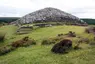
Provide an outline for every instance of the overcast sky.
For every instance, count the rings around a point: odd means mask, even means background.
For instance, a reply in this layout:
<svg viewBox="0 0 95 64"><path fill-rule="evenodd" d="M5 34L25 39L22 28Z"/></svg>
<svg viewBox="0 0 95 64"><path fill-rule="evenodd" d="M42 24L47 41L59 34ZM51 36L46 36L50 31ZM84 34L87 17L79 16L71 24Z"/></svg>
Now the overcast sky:
<svg viewBox="0 0 95 64"><path fill-rule="evenodd" d="M35 11L41 9L48 7L53 7L61 10L72 14L80 18L95 18L95 0L0 0L0 17L21 17L27 14Z"/></svg>

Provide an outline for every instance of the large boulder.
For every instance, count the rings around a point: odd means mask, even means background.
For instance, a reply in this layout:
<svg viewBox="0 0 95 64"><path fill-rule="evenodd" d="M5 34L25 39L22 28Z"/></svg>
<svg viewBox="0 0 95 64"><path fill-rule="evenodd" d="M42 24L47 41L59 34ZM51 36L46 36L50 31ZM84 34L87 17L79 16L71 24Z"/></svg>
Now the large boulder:
<svg viewBox="0 0 95 64"><path fill-rule="evenodd" d="M66 50L70 49L72 46L72 41L68 39L65 39L59 42L60 43L55 44L51 50L52 52L57 53L66 53Z"/></svg>

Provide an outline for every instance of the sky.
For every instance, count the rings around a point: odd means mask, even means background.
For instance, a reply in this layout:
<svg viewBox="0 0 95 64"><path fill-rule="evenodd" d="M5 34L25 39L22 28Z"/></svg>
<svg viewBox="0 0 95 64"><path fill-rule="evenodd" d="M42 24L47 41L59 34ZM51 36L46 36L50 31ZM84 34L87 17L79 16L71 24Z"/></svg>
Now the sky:
<svg viewBox="0 0 95 64"><path fill-rule="evenodd" d="M76 16L80 18L95 18L95 0L0 0L0 17L21 17L27 14L35 11L41 9L48 7L51 7L56 8L69 13Z"/></svg>

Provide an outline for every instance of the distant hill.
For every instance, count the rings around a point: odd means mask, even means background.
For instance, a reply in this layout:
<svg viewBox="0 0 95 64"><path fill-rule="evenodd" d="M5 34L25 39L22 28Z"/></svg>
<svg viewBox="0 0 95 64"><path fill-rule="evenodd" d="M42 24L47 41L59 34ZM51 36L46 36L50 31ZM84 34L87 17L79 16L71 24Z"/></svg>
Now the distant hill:
<svg viewBox="0 0 95 64"><path fill-rule="evenodd" d="M3 22L9 23L10 22L15 21L21 17L0 17L0 23Z"/></svg>
<svg viewBox="0 0 95 64"><path fill-rule="evenodd" d="M80 19L79 18L75 16L60 10L55 8L47 7L49 8L46 8L39 10L36 11L28 14L24 16L15 22L18 24L23 24L26 23L24 24L28 23L39 22L66 22L64 21L69 22L80 22Z"/></svg>
<svg viewBox="0 0 95 64"><path fill-rule="evenodd" d="M82 20L88 24L93 25L95 25L95 19L84 18L80 19Z"/></svg>

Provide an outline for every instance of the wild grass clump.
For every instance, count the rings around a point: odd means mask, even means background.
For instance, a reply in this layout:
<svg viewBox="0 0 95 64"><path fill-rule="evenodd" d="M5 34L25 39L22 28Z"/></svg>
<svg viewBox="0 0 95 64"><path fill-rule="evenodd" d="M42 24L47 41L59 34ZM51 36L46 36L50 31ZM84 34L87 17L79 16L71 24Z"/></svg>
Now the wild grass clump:
<svg viewBox="0 0 95 64"><path fill-rule="evenodd" d="M75 50L81 49L80 44L82 43L78 42L77 43L74 47L74 51Z"/></svg>
<svg viewBox="0 0 95 64"><path fill-rule="evenodd" d="M95 41L93 41L89 43L89 45L94 46L95 46Z"/></svg>
<svg viewBox="0 0 95 64"><path fill-rule="evenodd" d="M57 43L58 42L64 39L66 37L62 35L63 36L58 36L53 38L53 41L54 39Z"/></svg>
<svg viewBox="0 0 95 64"><path fill-rule="evenodd" d="M36 45L36 41L34 40L30 40L29 37L25 37L20 40L18 40L14 42L13 43L0 48L0 55L4 55L18 48L19 47L26 47L32 45Z"/></svg>
<svg viewBox="0 0 95 64"><path fill-rule="evenodd" d="M90 33L90 29L86 28L85 31L85 33Z"/></svg>
<svg viewBox="0 0 95 64"><path fill-rule="evenodd" d="M47 45L54 44L62 40L67 38L68 40L69 38L69 37L61 33L62 34L57 34L57 36L55 37L44 39L43 39L41 44L43 45Z"/></svg>
<svg viewBox="0 0 95 64"><path fill-rule="evenodd" d="M76 37L76 33L71 31L70 31L66 34L64 35L67 35L69 37Z"/></svg>
<svg viewBox="0 0 95 64"><path fill-rule="evenodd" d="M42 45L46 45L55 44L56 42L54 39L50 38L48 39L44 39L41 44Z"/></svg>
<svg viewBox="0 0 95 64"><path fill-rule="evenodd" d="M85 29L85 33L93 33L94 35L95 31L95 27L89 27Z"/></svg>
<svg viewBox="0 0 95 64"><path fill-rule="evenodd" d="M90 40L87 38L80 38L78 41L78 43L83 43L83 42L88 44L89 42L90 44Z"/></svg>
<svg viewBox="0 0 95 64"><path fill-rule="evenodd" d="M26 47L32 45L36 45L36 41L34 40L28 40L27 42L22 44L22 47Z"/></svg>
<svg viewBox="0 0 95 64"><path fill-rule="evenodd" d="M58 34L59 37L65 35L61 33L62 34Z"/></svg>
<svg viewBox="0 0 95 64"><path fill-rule="evenodd" d="M3 55L4 55L16 49L14 47L4 46L5 47L1 47L0 50L0 56Z"/></svg>
<svg viewBox="0 0 95 64"><path fill-rule="evenodd" d="M15 48L19 47L23 47L31 45L35 45L36 43L36 41L34 40L30 40L29 37L25 36L27 37L22 38L24 39L18 40L16 41L11 44L12 47L17 47Z"/></svg>
<svg viewBox="0 0 95 64"><path fill-rule="evenodd" d="M0 33L0 41L4 41L5 37L5 33L1 32Z"/></svg>

